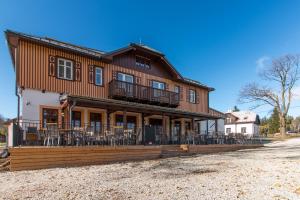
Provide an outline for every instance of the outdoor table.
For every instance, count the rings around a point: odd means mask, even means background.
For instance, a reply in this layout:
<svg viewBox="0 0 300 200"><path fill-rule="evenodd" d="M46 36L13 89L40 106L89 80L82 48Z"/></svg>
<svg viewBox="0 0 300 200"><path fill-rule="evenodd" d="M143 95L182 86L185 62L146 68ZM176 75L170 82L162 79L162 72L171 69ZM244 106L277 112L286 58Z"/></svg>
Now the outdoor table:
<svg viewBox="0 0 300 200"><path fill-rule="evenodd" d="M65 139L66 137L66 140L64 141L66 145L71 145L72 143L72 129L59 129L59 133L61 137Z"/></svg>

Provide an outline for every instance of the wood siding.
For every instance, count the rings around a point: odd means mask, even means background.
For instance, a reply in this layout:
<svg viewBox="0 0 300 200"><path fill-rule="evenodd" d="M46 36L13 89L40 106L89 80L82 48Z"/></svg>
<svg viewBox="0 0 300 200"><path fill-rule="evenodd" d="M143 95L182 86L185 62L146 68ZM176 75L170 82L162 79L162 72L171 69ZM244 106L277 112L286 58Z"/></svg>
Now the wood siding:
<svg viewBox="0 0 300 200"><path fill-rule="evenodd" d="M19 70L17 82L20 87L42 90L53 92L61 93L98 98L108 98L108 87L109 83L113 78L113 73L117 71L133 75L139 78L140 84L149 86L150 80L156 80L161 82L165 82L169 89L167 90L174 91L175 85L180 87L181 91L181 100L178 108L188 111L208 113L208 90L203 88L197 87L182 83L176 82L170 79L165 78L128 67L124 67L112 64L110 64L77 54L50 47L24 40L20 40L18 50L18 64ZM57 56L72 60L77 63L80 63L81 73L80 81L74 81L59 79L54 76L49 76L49 56ZM97 86L89 82L89 68L92 64L103 68L103 86ZM198 95L198 103L196 104L190 103L186 101L187 90L194 89Z"/></svg>

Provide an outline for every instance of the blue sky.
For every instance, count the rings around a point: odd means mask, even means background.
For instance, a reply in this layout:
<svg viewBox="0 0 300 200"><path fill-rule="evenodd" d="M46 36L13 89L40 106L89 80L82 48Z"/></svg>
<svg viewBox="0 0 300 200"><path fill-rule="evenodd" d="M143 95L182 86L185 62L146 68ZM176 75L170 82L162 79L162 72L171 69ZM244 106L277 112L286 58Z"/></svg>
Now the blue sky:
<svg viewBox="0 0 300 200"><path fill-rule="evenodd" d="M2 34L5 29L10 29L31 34L50 37L60 40L80 45L107 51L122 47L131 42L139 42L140 37L144 44L164 52L173 65L185 76L202 82L217 89L210 95L210 105L218 110L225 111L237 104L237 99L240 88L246 83L259 80L257 74L257 70L267 59L290 53L300 53L300 1L282 0L242 0L236 1L232 0L182 1L161 1L157 0L145 1L88 1L27 1L1 0L0 5L0 30ZM16 116L16 98L14 94L15 86L14 73L3 33L0 37L0 114L10 118ZM290 113L295 116L300 114L299 100L296 98ZM266 107L255 110L261 115L267 115L270 108ZM247 109L249 105L237 105L243 109Z"/></svg>

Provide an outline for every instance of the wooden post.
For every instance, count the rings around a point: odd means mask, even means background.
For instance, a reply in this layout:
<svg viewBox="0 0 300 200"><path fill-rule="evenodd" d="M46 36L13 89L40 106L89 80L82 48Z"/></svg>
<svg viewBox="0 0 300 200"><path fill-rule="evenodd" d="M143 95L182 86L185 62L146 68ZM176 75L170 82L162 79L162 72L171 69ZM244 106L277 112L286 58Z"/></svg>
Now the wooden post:
<svg viewBox="0 0 300 200"><path fill-rule="evenodd" d="M142 144L146 145L145 144L145 124L144 113L142 113Z"/></svg>
<svg viewBox="0 0 300 200"><path fill-rule="evenodd" d="M215 131L217 134L218 130L218 119L215 119Z"/></svg>
<svg viewBox="0 0 300 200"><path fill-rule="evenodd" d="M209 130L208 122L208 118L206 121L206 133L208 136L208 130L209 132L208 128Z"/></svg>
<svg viewBox="0 0 300 200"><path fill-rule="evenodd" d="M170 115L169 120L169 139L168 137L169 144L171 140L172 142L172 118Z"/></svg>
<svg viewBox="0 0 300 200"><path fill-rule="evenodd" d="M162 128L161 141L160 139L161 142L159 143L162 143L162 139L163 141L165 134L166 136L165 129L166 131L165 124L165 115L166 114L162 113Z"/></svg>
<svg viewBox="0 0 300 200"><path fill-rule="evenodd" d="M125 109L123 112L123 129L127 129L127 113Z"/></svg>
<svg viewBox="0 0 300 200"><path fill-rule="evenodd" d="M106 115L107 119L106 117L106 122L107 124L106 123L107 129L108 130L110 130L110 113L112 113L108 110L107 109Z"/></svg>

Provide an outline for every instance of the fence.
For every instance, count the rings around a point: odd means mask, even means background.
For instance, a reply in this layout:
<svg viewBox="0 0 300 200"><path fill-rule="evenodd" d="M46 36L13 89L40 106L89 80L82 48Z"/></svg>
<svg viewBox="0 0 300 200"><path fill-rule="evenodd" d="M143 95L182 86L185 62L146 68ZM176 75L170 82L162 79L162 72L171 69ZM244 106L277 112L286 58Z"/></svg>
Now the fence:
<svg viewBox="0 0 300 200"><path fill-rule="evenodd" d="M108 145L112 146L119 145L154 145L177 144L193 144L197 145L206 144L256 144L261 143L260 137L252 137L248 135L238 134L233 134L225 135L224 132L201 132L199 133L195 130L188 130L183 134L178 132L176 128L171 129L170 133L165 132L161 126L153 126L147 125L143 127L140 127L133 124L129 124L125 127L122 123L120 126L114 126L93 122L88 124L74 123L73 124L67 123L45 123L38 121L20 121L19 125L20 126L14 129L15 137L19 139L16 145L51 146L71 146L94 145Z"/></svg>

